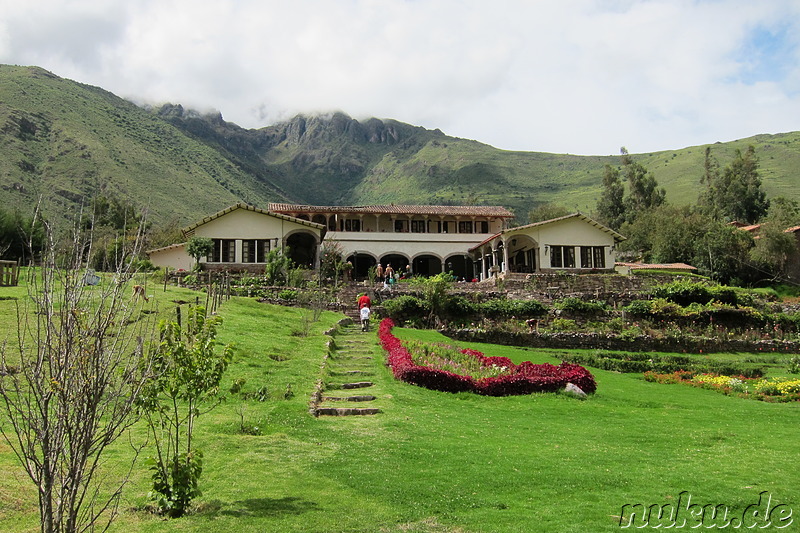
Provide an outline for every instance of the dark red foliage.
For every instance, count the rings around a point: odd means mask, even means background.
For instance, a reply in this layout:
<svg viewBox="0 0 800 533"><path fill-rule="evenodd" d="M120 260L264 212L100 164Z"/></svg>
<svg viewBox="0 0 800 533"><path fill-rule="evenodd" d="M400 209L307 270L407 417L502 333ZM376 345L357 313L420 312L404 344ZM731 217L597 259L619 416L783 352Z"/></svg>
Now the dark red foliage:
<svg viewBox="0 0 800 533"><path fill-rule="evenodd" d="M399 339L391 333L395 323L388 318L379 323L379 339L388 356L388 363L395 377L403 381L431 389L448 392L471 391L482 395L497 396L528 394L535 392L554 392L564 388L567 383L573 383L587 393L594 393L597 387L593 375L580 365L565 363L558 365L546 364L534 364L528 361L515 365L508 357L486 357L479 351L466 349L461 352L479 358L485 366L494 365L508 367L510 374L477 380L469 376L464 376L445 371L419 366L414 363L411 355Z"/></svg>

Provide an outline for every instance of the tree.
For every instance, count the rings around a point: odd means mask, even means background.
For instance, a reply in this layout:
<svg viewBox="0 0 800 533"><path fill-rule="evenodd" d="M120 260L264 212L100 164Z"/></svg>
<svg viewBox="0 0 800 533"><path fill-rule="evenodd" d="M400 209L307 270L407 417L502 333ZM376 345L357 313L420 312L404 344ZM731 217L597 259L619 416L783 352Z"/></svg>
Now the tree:
<svg viewBox="0 0 800 533"><path fill-rule="evenodd" d="M74 229L70 245L60 253L52 228L46 225L46 242L41 268L28 270L28 298L23 300L17 316L19 336L12 361L3 345L0 368L8 369L15 365L18 371L0 375L0 402L11 430L0 426L0 431L28 476L37 488L41 532L71 532L92 530L103 521L107 528L115 517L122 489L128 477L113 483L99 478L98 473L105 452L137 419L135 403L151 372L144 354L153 330L148 313L143 313L144 300L130 298L130 265L121 265L112 279L106 277L100 285L90 287L84 282L86 259L92 253L89 233Z"/></svg>
<svg viewBox="0 0 800 533"><path fill-rule="evenodd" d="M0 257L15 260L20 259L24 265L29 258L37 256L41 253L45 243L44 223L38 218L23 216L19 211L7 212L0 209Z"/></svg>
<svg viewBox="0 0 800 533"><path fill-rule="evenodd" d="M449 274L443 272L431 277L420 277L412 278L411 285L421 292L425 301L428 303L429 309L428 323L432 326L440 323L444 308L449 298L449 291L452 286L453 277Z"/></svg>
<svg viewBox="0 0 800 533"><path fill-rule="evenodd" d="M784 230L800 224L800 208L797 202L783 197L777 197L771 201L768 215L761 225L759 236L751 253L752 259L766 272L776 279L784 278L787 274L788 261L798 253L797 239L793 233L788 233Z"/></svg>
<svg viewBox="0 0 800 533"><path fill-rule="evenodd" d="M700 237L693 242L694 258L691 264L699 268L701 273L707 275L718 282L728 284L738 284L755 280L756 271L750 260L750 251L754 245L752 236L748 233L726 223L706 216L705 223L699 227Z"/></svg>
<svg viewBox="0 0 800 533"><path fill-rule="evenodd" d="M700 180L701 184L705 184L705 189L701 191L698 197L698 207L704 212L716 220L720 219L716 196L716 189L719 179L719 166L711 151L711 147L707 146L705 150L704 159L704 172Z"/></svg>
<svg viewBox="0 0 800 533"><path fill-rule="evenodd" d="M603 183L603 189L597 205L597 215L599 220L609 227L615 230L619 230L625 219L624 188L624 184L620 181L620 175L619 170L610 165L606 164L604 168Z"/></svg>
<svg viewBox="0 0 800 533"><path fill-rule="evenodd" d="M701 198L701 203L710 214L716 218L728 221L737 221L755 224L768 212L769 204L765 193L761 188L761 180L758 173L758 159L751 144L744 154L737 148L733 161L719 173L714 168L715 163L710 161L710 147L706 151L706 172L703 178L706 183L706 190Z"/></svg>
<svg viewBox="0 0 800 533"><path fill-rule="evenodd" d="M643 212L661 205L665 202L666 194L665 189L659 187L653 175L642 165L634 161L624 146L621 150L623 167L622 172L628 184L629 194L625 201L625 219L630 222Z"/></svg>
<svg viewBox="0 0 800 533"><path fill-rule="evenodd" d="M266 284L275 286L288 284L292 267L292 262L287 252L282 248L276 248L269 251L266 258L265 271Z"/></svg>
<svg viewBox="0 0 800 533"><path fill-rule="evenodd" d="M150 462L153 473L153 497L157 502L160 511L172 517L182 516L193 499L200 495L199 481L202 471L202 452L194 446L193 439L196 417L218 405L219 385L225 370L232 357L232 346L226 345L217 353L216 331L222 320L220 316L207 317L202 305L189 308L185 329L179 322L163 321L160 326L161 341L151 360L154 377L143 390L139 400L156 447L156 455ZM201 411L202 404L212 402L205 411Z"/></svg>
<svg viewBox="0 0 800 533"><path fill-rule="evenodd" d="M752 279L754 272L749 255L754 243L750 234L713 218L705 212L686 206L664 205L646 212L631 223L626 223L621 230L629 239L620 244L620 251L633 252L645 261L661 263L683 262L697 267L701 273L723 282L734 280L744 281Z"/></svg>
<svg viewBox="0 0 800 533"><path fill-rule="evenodd" d="M214 243L212 239L205 237L193 236L188 240L186 247L187 254L195 259L195 268L199 268L199 262L202 257L207 257L213 251Z"/></svg>
<svg viewBox="0 0 800 533"><path fill-rule="evenodd" d="M338 285L339 279L345 269L346 264L344 260L343 249L341 245L338 241L326 241L322 246L320 253L320 276L321 280L326 279L331 279L335 285Z"/></svg>

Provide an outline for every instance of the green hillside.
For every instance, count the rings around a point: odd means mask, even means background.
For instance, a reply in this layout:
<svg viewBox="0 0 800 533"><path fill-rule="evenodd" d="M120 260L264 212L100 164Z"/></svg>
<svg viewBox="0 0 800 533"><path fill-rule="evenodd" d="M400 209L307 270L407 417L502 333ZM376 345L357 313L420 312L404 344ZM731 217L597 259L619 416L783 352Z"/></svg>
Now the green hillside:
<svg viewBox="0 0 800 533"><path fill-rule="evenodd" d="M155 221L175 218L184 222L242 200L262 205L269 201L284 198L281 194L264 186L255 176L237 167L211 147L190 138L169 124L135 105L101 89L63 79L39 68L0 66L0 198L5 206L27 209L41 197L51 219L71 213L97 191L122 197L148 210Z"/></svg>
<svg viewBox="0 0 800 533"><path fill-rule="evenodd" d="M52 217L67 216L98 191L148 208L151 220L185 224L239 201L265 206L270 201L339 205L377 203L504 205L516 211L523 222L529 209L546 202L590 212L594 209L605 164L619 165L619 156L590 156L504 151L476 141L449 137L444 133L386 119L355 120L343 113L298 117L260 129L245 129L223 120L221 114L203 115L173 104L146 110L99 88L63 79L36 67L0 66L0 202L27 211L42 196ZM770 196L783 195L800 201L800 131L711 145L721 167L732 159L734 149L755 145L765 189ZM633 156L647 167L666 190L668 202L683 204L696 201L705 145Z"/></svg>
<svg viewBox="0 0 800 533"><path fill-rule="evenodd" d="M256 130L243 130L232 124L217 121L213 128L206 126L203 135L198 124L215 122L215 117L172 117L172 124L222 149L228 158L260 162L273 174L282 176L281 185L286 194L303 203L336 205L382 203L439 204L487 204L508 206L524 217L531 208L543 203L557 203L569 208L592 212L599 194L604 164L620 165L620 156L594 156L504 151L476 141L450 137L437 130L428 130L390 120L370 119L362 123L340 112L329 116L297 117L287 122ZM762 136L712 145L712 153L723 168L732 159L735 150L753 144L761 161L761 172L765 189L770 196L781 195L800 200L800 132ZM668 201L679 204L694 203L697 198L703 167L705 145L676 150L634 155L634 159L642 162L668 192Z"/></svg>

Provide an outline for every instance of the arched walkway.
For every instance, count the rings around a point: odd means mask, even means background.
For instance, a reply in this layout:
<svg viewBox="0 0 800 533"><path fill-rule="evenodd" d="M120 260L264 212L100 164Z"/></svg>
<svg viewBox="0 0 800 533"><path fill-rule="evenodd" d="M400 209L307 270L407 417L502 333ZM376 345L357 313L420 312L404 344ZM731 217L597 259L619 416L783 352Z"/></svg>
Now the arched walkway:
<svg viewBox="0 0 800 533"><path fill-rule="evenodd" d="M380 262L385 269L387 265L391 265L394 271L402 273L406 271L409 264L409 260L406 256L399 254L387 254L382 256L379 262Z"/></svg>
<svg viewBox="0 0 800 533"><path fill-rule="evenodd" d="M533 239L526 235L513 235L508 241L508 250L509 264L507 268L510 272L527 273L535 272L537 268L537 264L536 252L537 244Z"/></svg>
<svg viewBox="0 0 800 533"><path fill-rule="evenodd" d="M463 280L470 281L477 276L475 276L473 261L469 256L462 254L448 256L445 261L445 268L447 272L451 272L455 276L457 280Z"/></svg>
<svg viewBox="0 0 800 533"><path fill-rule="evenodd" d="M349 261L353 266L353 280L362 280L368 278L369 269L377 265L377 261L375 257L368 253L361 253L357 252L347 257L345 261Z"/></svg>
<svg viewBox="0 0 800 533"><path fill-rule="evenodd" d="M288 248L288 254L291 260L299 267L314 268L316 255L317 245L316 239L314 235L310 233L300 231L289 235L286 240L286 245Z"/></svg>
<svg viewBox="0 0 800 533"><path fill-rule="evenodd" d="M433 255L419 255L413 259L412 270L413 275L428 276L433 276L442 272L441 258Z"/></svg>

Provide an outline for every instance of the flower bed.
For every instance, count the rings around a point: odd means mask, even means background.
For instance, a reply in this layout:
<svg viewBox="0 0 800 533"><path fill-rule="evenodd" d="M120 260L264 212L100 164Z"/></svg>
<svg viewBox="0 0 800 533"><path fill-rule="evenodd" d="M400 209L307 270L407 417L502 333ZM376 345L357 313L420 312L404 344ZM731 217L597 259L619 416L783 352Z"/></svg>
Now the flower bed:
<svg viewBox="0 0 800 533"><path fill-rule="evenodd" d="M415 358L403 342L391 333L394 323L391 319L384 319L379 325L379 338L388 355L388 363L396 378L409 383L439 391L452 392L468 391L490 396L500 396L526 394L537 392L554 392L563 388L569 383L573 383L587 393L595 393L596 383L591 373L579 365L567 363L563 363L557 366L550 364L534 364L528 361L516 365L506 357L486 357L479 351L467 349L458 352L476 360L485 371L489 372L490 376L477 378L451 371L466 367L464 363L436 355L436 348L420 351ZM451 369L447 370L433 366L440 359L447 361L447 365L437 365Z"/></svg>
<svg viewBox="0 0 800 533"><path fill-rule="evenodd" d="M689 371L679 371L667 374L662 374L650 371L643 374L646 381L667 384L673 384L678 383L698 387L744 398L748 398L771 402L777 402L800 401L800 379L796 378L775 377L769 379L749 378L742 376L731 376L706 373L700 374Z"/></svg>

